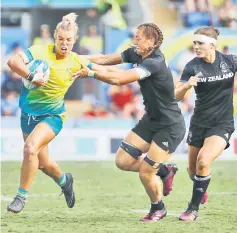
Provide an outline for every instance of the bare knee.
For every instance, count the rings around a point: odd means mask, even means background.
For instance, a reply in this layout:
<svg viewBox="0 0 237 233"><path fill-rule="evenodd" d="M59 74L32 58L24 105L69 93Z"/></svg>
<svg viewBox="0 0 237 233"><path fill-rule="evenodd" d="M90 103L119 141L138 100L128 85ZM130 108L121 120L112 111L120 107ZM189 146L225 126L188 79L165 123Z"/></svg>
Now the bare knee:
<svg viewBox="0 0 237 233"><path fill-rule="evenodd" d="M210 164L209 165L209 161L207 158L206 160L204 156L203 156L199 158L198 157L197 166L198 170L203 170L207 168L209 168Z"/></svg>
<svg viewBox="0 0 237 233"><path fill-rule="evenodd" d="M30 160L35 156L37 155L37 147L32 143L25 143L24 148L24 158L26 158Z"/></svg>
<svg viewBox="0 0 237 233"><path fill-rule="evenodd" d="M118 155L120 154L116 154L115 163L118 169L119 168L121 170L125 171L129 171L130 165L126 159L122 158L120 158L122 157Z"/></svg>

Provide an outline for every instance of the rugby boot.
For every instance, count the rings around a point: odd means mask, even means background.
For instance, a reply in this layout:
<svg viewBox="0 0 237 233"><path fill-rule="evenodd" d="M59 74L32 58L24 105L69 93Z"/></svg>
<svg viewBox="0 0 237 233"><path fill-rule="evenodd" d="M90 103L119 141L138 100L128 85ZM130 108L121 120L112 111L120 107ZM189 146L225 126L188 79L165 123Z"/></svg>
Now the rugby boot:
<svg viewBox="0 0 237 233"><path fill-rule="evenodd" d="M144 218L140 219L141 222L146 222L150 223L159 221L164 218L167 215L167 211L165 207L161 210L152 211L152 208L150 211Z"/></svg>
<svg viewBox="0 0 237 233"><path fill-rule="evenodd" d="M75 194L73 188L73 178L71 173L67 173L65 174L66 178L66 183L62 188L62 192L64 195L67 205L69 208L73 208L73 207L75 203Z"/></svg>
<svg viewBox="0 0 237 233"><path fill-rule="evenodd" d="M7 211L15 213L18 213L22 211L25 205L26 198L23 197L19 195L16 195L12 202L7 207Z"/></svg>
<svg viewBox="0 0 237 233"><path fill-rule="evenodd" d="M180 215L179 220L186 221L193 221L197 219L198 215L198 209L193 206L190 203L189 205L185 212L184 212Z"/></svg>
<svg viewBox="0 0 237 233"><path fill-rule="evenodd" d="M175 175L178 170L177 166L174 164L168 164L166 165L169 171L169 172L166 177L161 178L161 179L163 183L163 195L165 196L169 195L169 194L172 190L173 184L173 180Z"/></svg>

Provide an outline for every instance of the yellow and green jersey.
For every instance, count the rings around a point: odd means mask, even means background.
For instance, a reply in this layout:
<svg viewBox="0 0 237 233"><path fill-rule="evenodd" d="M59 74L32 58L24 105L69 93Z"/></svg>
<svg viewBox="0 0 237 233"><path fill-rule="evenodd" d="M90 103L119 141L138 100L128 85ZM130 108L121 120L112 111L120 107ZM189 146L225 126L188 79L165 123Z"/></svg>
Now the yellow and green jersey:
<svg viewBox="0 0 237 233"><path fill-rule="evenodd" d="M82 63L84 66L88 66L90 62L84 58L82 59L77 53L71 52L65 59L57 60L56 58L55 49L54 45L34 45L27 49L25 53L29 60L29 62L36 59L40 59L45 61L48 63L50 70L50 76L48 81L46 85L38 88L34 90L29 90L23 86L19 102L19 105L22 111L32 115L37 116L48 114L58 114L63 117L65 114L64 97L68 89L72 85L73 81L70 81L70 76L74 73L82 68Z"/></svg>

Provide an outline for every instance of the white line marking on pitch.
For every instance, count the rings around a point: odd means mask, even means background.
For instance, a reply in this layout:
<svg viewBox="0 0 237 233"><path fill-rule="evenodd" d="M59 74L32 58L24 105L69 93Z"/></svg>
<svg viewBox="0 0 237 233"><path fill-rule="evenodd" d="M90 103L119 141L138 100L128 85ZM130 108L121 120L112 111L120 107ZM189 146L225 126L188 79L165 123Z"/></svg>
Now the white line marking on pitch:
<svg viewBox="0 0 237 233"><path fill-rule="evenodd" d="M31 194L30 193L29 198L37 198L54 197L59 197L60 195L60 193L49 193L47 194ZM214 196L231 195L237 195L237 192L210 192L209 195L212 196L212 195ZM13 197L9 197L7 196L1 195L1 201L9 201L13 200ZM185 194L180 192L181 193L175 193L178 194Z"/></svg>

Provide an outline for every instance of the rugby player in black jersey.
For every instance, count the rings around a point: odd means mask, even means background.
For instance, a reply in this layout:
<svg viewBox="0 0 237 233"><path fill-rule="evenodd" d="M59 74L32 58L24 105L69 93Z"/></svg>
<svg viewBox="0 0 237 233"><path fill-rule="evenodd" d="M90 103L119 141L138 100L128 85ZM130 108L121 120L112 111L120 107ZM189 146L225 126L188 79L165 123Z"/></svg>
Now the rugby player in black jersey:
<svg viewBox="0 0 237 233"><path fill-rule="evenodd" d="M195 31L193 40L193 44L197 57L188 62L184 69L180 80L175 89L176 100L182 100L186 92L194 86L196 94L196 99L194 112L191 121L187 141L189 145L188 156L188 172L190 177L193 181L193 191L191 200L186 211L180 215L179 219L185 221L194 221L198 216L198 212L200 203L205 194L207 200L207 190L211 177L211 172L210 168L212 163L225 149L229 147L229 140L234 130L233 107L233 96L234 78L237 71L237 56L233 55L225 55L216 50L217 38L219 34L219 30L213 27L202 27Z"/></svg>
<svg viewBox="0 0 237 233"><path fill-rule="evenodd" d="M152 23L149 23L138 26L134 40L135 47L130 48L126 50L121 54L108 55L102 56L102 60L98 61L98 56L93 61L93 57L87 57L93 62L104 64L116 64L124 62L133 63L134 67L128 70L124 70L111 66L100 66L93 63L91 65L92 70L85 69L80 72L75 73L72 78L89 76L101 81L114 85L122 85L136 81L139 83L144 102L146 113L134 128L130 131L118 150L116 156L116 166L122 170L139 172L140 179L150 199L151 203L150 212L140 221L149 222L153 222L158 221L167 215L167 211L162 200L162 188L157 173L159 170L167 173L163 177L170 174L174 175L162 164L168 161L171 153L173 153L184 137L185 133L185 125L184 120L175 98L173 79L170 69L167 67L164 56L159 49L163 39L163 35L158 26ZM145 157L141 154L148 153Z"/></svg>

